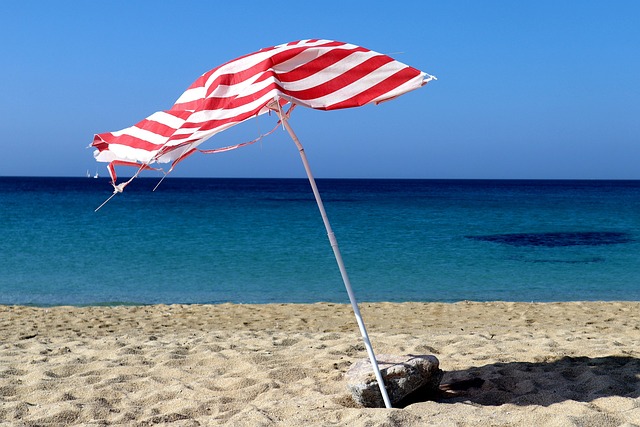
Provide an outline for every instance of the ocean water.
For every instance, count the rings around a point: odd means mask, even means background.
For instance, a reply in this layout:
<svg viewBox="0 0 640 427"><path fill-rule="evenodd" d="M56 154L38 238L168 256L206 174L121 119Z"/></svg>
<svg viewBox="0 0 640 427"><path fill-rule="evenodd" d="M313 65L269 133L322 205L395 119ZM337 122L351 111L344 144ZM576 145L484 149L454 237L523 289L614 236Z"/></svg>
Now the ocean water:
<svg viewBox="0 0 640 427"><path fill-rule="evenodd" d="M112 192L107 179L0 177L0 304L70 305L109 304L194 303L349 302L308 181L301 179L166 179L155 193L151 191L157 179L139 178L97 212L93 212ZM358 301L493 301L640 300L640 181L346 180L317 180Z"/></svg>

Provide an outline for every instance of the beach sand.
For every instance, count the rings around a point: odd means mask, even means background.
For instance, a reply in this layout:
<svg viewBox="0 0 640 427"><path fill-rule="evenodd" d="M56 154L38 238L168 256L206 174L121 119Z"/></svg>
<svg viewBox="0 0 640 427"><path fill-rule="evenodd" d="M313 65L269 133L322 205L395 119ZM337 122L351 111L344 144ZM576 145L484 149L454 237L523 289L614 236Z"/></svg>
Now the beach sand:
<svg viewBox="0 0 640 427"><path fill-rule="evenodd" d="M343 426L640 426L640 302L547 303L543 304L462 302L453 304L427 303L363 303L360 307L376 352L391 354L434 354L445 372L443 383L456 385L465 380L482 379L466 390L445 391L433 400L420 399L402 409L357 408L349 395L343 375L354 361L367 357L350 306L337 304L209 305L177 305L45 308L0 306L0 425L119 425Z"/></svg>

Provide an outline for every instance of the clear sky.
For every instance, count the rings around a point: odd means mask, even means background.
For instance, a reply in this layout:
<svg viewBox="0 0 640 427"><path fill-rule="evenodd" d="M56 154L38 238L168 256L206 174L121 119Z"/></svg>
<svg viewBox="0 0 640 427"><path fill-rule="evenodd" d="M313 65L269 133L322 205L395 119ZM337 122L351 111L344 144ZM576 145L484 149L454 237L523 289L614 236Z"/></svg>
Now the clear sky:
<svg viewBox="0 0 640 427"><path fill-rule="evenodd" d="M304 145L316 177L429 178L640 179L640 0L462 1L457 0L277 2L255 1L0 1L0 175L81 176L88 170L106 175L105 163L96 164L89 148L93 134L125 128L156 111L167 109L198 76L221 63L265 47L306 38L324 38L354 43L385 54L438 77L437 81L388 103L347 110L326 112L297 108L290 122ZM174 176L231 177L304 177L304 172L294 146L285 131L279 131L255 145L227 153L193 156L178 166ZM211 138L202 149L248 141L272 127L276 119L262 116Z"/></svg>

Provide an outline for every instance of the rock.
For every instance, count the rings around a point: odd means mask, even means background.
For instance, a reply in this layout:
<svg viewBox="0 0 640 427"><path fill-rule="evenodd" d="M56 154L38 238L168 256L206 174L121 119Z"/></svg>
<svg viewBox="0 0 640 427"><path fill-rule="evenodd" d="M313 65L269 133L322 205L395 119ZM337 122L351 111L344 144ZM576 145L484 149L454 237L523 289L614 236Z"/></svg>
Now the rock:
<svg viewBox="0 0 640 427"><path fill-rule="evenodd" d="M433 355L388 355L382 354L376 356L389 398L393 406L418 390L423 391L436 391L444 374L439 368L439 360ZM352 365L345 375L348 387L355 402L365 407L385 407L383 399L369 359L361 359Z"/></svg>

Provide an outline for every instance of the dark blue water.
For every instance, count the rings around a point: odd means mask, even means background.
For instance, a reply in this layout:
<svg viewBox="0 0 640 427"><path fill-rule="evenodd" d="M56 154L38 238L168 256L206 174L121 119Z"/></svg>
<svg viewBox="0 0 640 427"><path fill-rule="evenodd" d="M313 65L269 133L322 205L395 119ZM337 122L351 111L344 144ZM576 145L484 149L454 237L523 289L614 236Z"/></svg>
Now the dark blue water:
<svg viewBox="0 0 640 427"><path fill-rule="evenodd" d="M106 178L0 178L0 304L60 304L274 302L349 302L307 180L245 179L167 179L155 193L151 191L157 180L137 179L97 213L93 211L112 193ZM317 180L356 295L360 301L417 301L502 300L515 301L640 300L640 181L330 180Z"/></svg>

